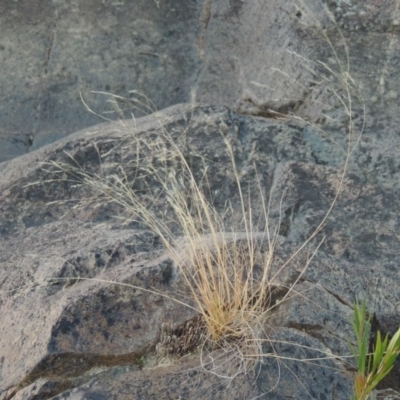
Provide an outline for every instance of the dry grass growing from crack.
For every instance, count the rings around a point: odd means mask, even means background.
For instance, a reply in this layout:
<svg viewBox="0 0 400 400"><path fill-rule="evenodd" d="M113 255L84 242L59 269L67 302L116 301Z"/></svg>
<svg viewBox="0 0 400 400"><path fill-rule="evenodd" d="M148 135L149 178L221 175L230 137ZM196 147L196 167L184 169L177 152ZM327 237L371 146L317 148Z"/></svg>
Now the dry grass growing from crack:
<svg viewBox="0 0 400 400"><path fill-rule="evenodd" d="M136 147L136 165L134 174L120 166L114 175L93 175L82 169L72 157L69 164L52 164L53 168L78 183L90 187L102 195L103 199L121 205L134 218L138 218L160 238L180 272L189 289L191 302L201 316L201 322L205 327L204 344L211 349L235 349L243 363L241 370L262 351L259 339L263 337L273 289L272 264L277 236L270 233L267 222L265 232L258 232L253 225L251 205L243 193L231 146L227 138L224 139L232 164L240 200L240 219L234 229L226 227L226 222L236 220L235 211L229 203L222 211L216 209L206 191L209 186L207 172L207 163L196 169L200 176L196 177L180 147L164 128L161 134L149 141L149 137L136 138L131 145ZM264 217L268 220L268 209L260 187L261 200L264 207ZM155 207L160 199L163 205ZM142 188L135 191L134 187Z"/></svg>
<svg viewBox="0 0 400 400"><path fill-rule="evenodd" d="M266 199L255 166L255 184L251 190L243 189L230 138L219 132L224 143L231 162L230 170L233 174L239 201L239 210L228 201L222 209L213 204L207 160L197 154L195 168L184 152L186 129L174 139L161 123L159 133L129 138L129 145L135 148L135 161L127 167L120 165L110 174L104 166L98 174L83 170L71 155L69 163L51 165L52 172L57 171L80 185L90 188L101 196L102 201L116 203L129 213L129 218L139 220L160 238L178 269L189 291L187 306L196 309L200 316L197 327L201 333L198 338L202 351L202 363L205 368L222 377L232 379L240 373L245 373L258 362L273 355L264 353L263 345L268 339L267 327L269 315L274 312L278 301L282 302L296 295L296 285L306 270L316 250L309 256L301 271L290 287L284 287L278 280L279 275L319 233L333 207L333 202L324 218L309 238L281 265L274 265L274 257L278 239L279 223L271 232L269 220L270 199ZM254 216L254 201L261 205L261 215ZM334 202L339 194L344 177L344 170ZM255 219L265 228L261 231L255 224Z"/></svg>
<svg viewBox="0 0 400 400"><path fill-rule="evenodd" d="M203 350L208 350L203 359L206 368L221 376L232 378L240 373L244 373L257 362L273 355L264 353L263 344L269 340L266 330L269 315L276 307L277 301L282 302L296 295L296 285L306 270L316 250L308 258L297 278L289 288L277 283L279 275L310 243L320 233L335 205L342 189L350 158L359 139L353 119L353 94L357 89L351 77L348 65L340 63L338 55L334 52L337 62L336 70L324 63L316 63L303 59L304 63L316 75L322 76L321 82L328 86L342 108L340 115L347 118L347 148L342 149L345 155L345 161L335 196L325 215L308 239L289 257L280 265L273 264L280 223L272 230L269 221L270 194L265 195L256 167L253 168L255 183L251 191L243 187L242 175L237 166L232 143L222 128L219 133L225 145L231 165L227 167L233 177L239 200L235 207L228 200L223 208L215 206L210 183L213 178L210 174L209 163L202 155L192 151L187 152L187 131L190 127L190 121L178 136L168 131L168 122L155 113L154 118L159 118L160 128L158 132L140 136L132 135L126 141L136 152L134 160L128 165L120 165L111 172L101 165L99 173L85 171L71 154L68 163L51 163L51 171L65 175L77 184L87 186L101 195L102 201L116 203L129 213L129 218L139 220L159 236L174 261L190 292L188 306L196 309L200 317L200 324L205 327L201 336ZM254 215L253 205L255 201L261 204L261 215ZM104 156L94 143L100 162ZM321 127L313 127L324 136L328 136ZM290 117L307 125L305 121L291 114ZM261 230L254 224L256 220L260 222ZM150 103L140 102L147 109ZM331 111L336 107L325 105ZM326 35L332 51L333 46ZM194 168L193 159L197 162Z"/></svg>

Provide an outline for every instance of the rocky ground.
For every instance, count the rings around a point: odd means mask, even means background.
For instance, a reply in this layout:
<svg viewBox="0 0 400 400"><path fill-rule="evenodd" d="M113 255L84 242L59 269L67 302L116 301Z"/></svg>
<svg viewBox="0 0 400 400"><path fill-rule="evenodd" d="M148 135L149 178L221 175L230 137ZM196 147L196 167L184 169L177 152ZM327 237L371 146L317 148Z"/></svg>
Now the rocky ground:
<svg viewBox="0 0 400 400"><path fill-rule="evenodd" d="M354 369L343 357L349 354L347 340L353 337L351 322L353 302L364 297L374 318L374 328L390 334L400 326L399 280L399 112L399 11L397 1L328 2L326 11L319 0L300 3L278 0L266 4L235 1L206 0L198 2L146 2L67 5L61 2L42 3L4 1L0 6L0 61L4 72L0 80L2 120L0 130L0 223L0 399L249 399L257 397L269 399L350 399ZM126 213L124 208L77 181L70 170L60 174L59 164L73 166L72 156L86 172L100 176L118 174L118 167L137 168L137 137L148 143L168 132L179 144L184 136L185 157L197 177L205 159L210 172L209 186L217 208L222 210L227 198L240 213L240 202L224 137L228 138L247 194L259 176L258 192L270 197L270 226L280 225L274 265L282 265L310 236L327 213L338 189L346 157L346 144L354 127L351 145L355 145L335 208L314 240L276 277L276 287L289 288L294 282L297 295L273 309L266 328L269 340L264 345L265 354L276 353L230 381L208 372L195 348L183 355L165 354L165 349L185 335L197 312L173 300L185 291L185 281L157 235ZM132 120L133 103L118 98L110 105L102 95L89 94L90 90L111 92L128 98L130 89L142 90L162 112ZM375 393L379 399L400 399L399 363ZM79 93L100 116L117 120L95 125L99 117L84 110ZM262 203L254 200L254 221L262 214ZM304 266L322 239L321 245L305 271ZM337 357L306 362L329 353ZM347 42L350 66L347 70L345 46ZM146 201L145 190L136 188ZM104 114L113 106L115 114Z"/></svg>

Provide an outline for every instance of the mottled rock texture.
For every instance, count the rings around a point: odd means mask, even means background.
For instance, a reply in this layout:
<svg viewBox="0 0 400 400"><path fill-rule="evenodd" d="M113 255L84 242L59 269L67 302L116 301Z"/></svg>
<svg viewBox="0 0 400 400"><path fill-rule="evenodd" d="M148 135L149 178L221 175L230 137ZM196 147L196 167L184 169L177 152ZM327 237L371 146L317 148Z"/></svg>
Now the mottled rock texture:
<svg viewBox="0 0 400 400"><path fill-rule="evenodd" d="M146 94L157 107L161 108L188 100L198 62L198 53L196 47L200 22L201 7L193 0L171 1L142 0L133 2L103 1L68 2L60 1L21 1L5 0L0 5L0 62L2 73L0 81L0 111L2 118L0 125L1 161L37 148L77 130L100 122L100 118L86 111L82 99L98 113L113 112L103 116L114 119L123 112L108 103L109 97L91 92L96 91L113 93L130 99L129 91L139 90ZM5 146L11 147L12 151L2 152ZM127 107L120 103L122 110Z"/></svg>
<svg viewBox="0 0 400 400"><path fill-rule="evenodd" d="M248 2L237 0L165 1L90 1L84 2L5 0L0 3L0 162L0 195L0 399L254 399L350 399L354 369L341 358L304 362L328 353L340 356L349 355L347 340L352 339L351 317L355 298L365 298L374 317L374 328L391 334L400 324L399 282L400 180L399 147L399 33L400 9L397 1L285 1ZM293 254L321 222L335 197L344 163L348 129L341 99L330 88L339 83L337 72L350 72L358 86L353 85L351 114L357 132L364 131L352 155L337 204L318 235L276 276L276 285L288 289L294 282L297 295L275 308L266 327L270 341L264 344L265 354L277 353L282 359L269 358L229 382L206 371L195 348L179 360L161 354L175 339L169 333L196 320L197 312L173 299L189 301L184 279L158 237L122 207L77 181L69 169L62 175L54 163L79 167L92 174L118 175L120 164L133 173L137 168L136 138L150 144L166 130L177 140L194 175L201 178L204 160L208 165L210 193L217 209L222 210L228 199L240 215L240 200L224 138L229 138L246 196L251 193L255 228L263 211L259 195L271 200L269 216L272 229L280 222L274 265L275 270ZM397 399L400 369L398 363L377 394L378 399ZM146 110L134 108L135 90L145 93L161 112L140 118ZM312 126L286 116L292 114L311 122ZM94 92L110 92L129 101ZM146 202L146 190L134 186ZM98 124L103 116L116 122ZM88 113L82 101L99 115ZM162 194L155 205L162 210ZM213 105L188 104L190 100ZM304 269L320 242L318 250Z"/></svg>
<svg viewBox="0 0 400 400"><path fill-rule="evenodd" d="M397 154L392 138L397 135L399 123L397 109L399 97L399 10L397 1L356 0L335 2L315 0L252 2L237 0L204 0L198 1L156 0L128 2L107 0L82 2L6 0L0 4L0 110L2 117L0 125L0 162L28 152L77 130L102 122L99 117L87 112L81 98L97 113L106 118L117 119L122 116L141 115L128 101L119 101L93 91L110 93L130 99L133 95L129 91L142 91L158 109L195 98L199 102L224 105L255 115L271 115L271 110L281 112L295 111L302 116L317 119L329 114L324 106L314 100L335 104L337 100L320 85L315 86L314 76L304 64L304 57L314 62L320 60L332 66L333 54L321 32L322 26L337 51L344 57L343 37L347 42L352 74L362 88L367 108L366 129L376 132L373 142L366 144L371 158L364 161L364 167L380 176L396 171L397 161L387 170L378 155L372 151L384 137L391 141L385 151ZM327 6L336 19L333 24L322 6ZM337 25L344 36L339 35Z"/></svg>
<svg viewBox="0 0 400 400"><path fill-rule="evenodd" d="M167 368L155 353L165 323L179 326L194 317L196 313L167 297L184 295L185 283L157 236L134 221L124 225L119 218L128 218L123 209L107 202L87 187L75 184L67 176L60 180L53 163L68 162L71 155L87 172L111 174L118 165L135 165L135 140L140 136L146 143L168 131L177 142L184 131L189 165L196 175L202 165L197 157L207 159L217 192L214 198L217 209L226 197L237 208L239 199L229 167L229 155L224 138L228 138L240 169L244 189L254 181L256 169L261 174L262 193L272 191L270 217L271 226L281 218L280 238L274 261L275 270L298 248L323 218L337 190L342 160L331 150L335 146L315 131L293 123L240 115L221 107L181 105L138 120L103 124L73 135L6 164L0 182L2 193L1 309L2 320L0 337L2 398L120 398L251 398L268 392L268 398L278 399L284 396L347 399L351 392L351 368L347 363L334 359L312 363L271 359L246 375L241 375L226 388L224 380L203 370L196 355ZM350 322L353 301L358 297L366 298L371 305L383 330L389 333L399 324L397 259L399 212L395 192L372 183L354 165L347 175L339 200L326 225L306 251L299 254L276 278L276 283L288 287L301 275L295 289L300 295L282 303L269 320L271 345L265 345L266 354L274 351L282 357L301 359L314 358L327 351L339 355L348 355L347 339L353 337ZM324 235L325 239L307 269L303 271L310 254ZM324 162L319 164L310 156L317 148ZM255 221L261 213L261 203L256 203L253 210ZM154 357L156 369L142 366ZM363 155L359 147L354 154L354 160ZM133 286L119 286L114 281Z"/></svg>

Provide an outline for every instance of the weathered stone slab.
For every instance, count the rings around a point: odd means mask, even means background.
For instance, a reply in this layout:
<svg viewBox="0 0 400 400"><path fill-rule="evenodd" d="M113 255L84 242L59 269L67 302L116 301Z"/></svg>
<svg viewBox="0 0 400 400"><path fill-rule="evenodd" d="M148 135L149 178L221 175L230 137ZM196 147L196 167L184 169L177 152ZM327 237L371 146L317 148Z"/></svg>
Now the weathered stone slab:
<svg viewBox="0 0 400 400"><path fill-rule="evenodd" d="M0 270L1 299L0 354L1 399L24 398L79 398L86 397L126 399L130 396L169 399L178 390L182 398L244 398L265 394L276 400L285 396L348 399L351 392L352 368L343 356L348 356L347 340L353 334L350 322L353 301L366 297L383 332L391 333L399 325L398 294L399 271L396 262L396 249L400 247L397 231L400 212L396 192L368 182L357 167L351 167L336 205L322 230L308 246L285 264L323 219L337 191L344 156L329 150L336 147L309 129L290 123L238 115L223 107L181 105L169 109L160 114L121 124L105 124L77 133L25 156L3 164L0 180L1 235ZM192 354L187 361L168 360L173 366L163 367L162 359L150 364L161 338L163 323L186 324L196 313L171 299L185 292L183 280L157 237L136 223L123 224L119 218L129 218L125 211L106 202L89 188L59 177L54 162L65 163L73 157L85 171L111 173L121 164L129 168L137 164L135 140L139 137L146 142L160 137L166 130L188 151L187 160L195 175L202 171L201 158L209 161L210 187L218 189L214 198L217 209L227 197L238 211L239 198L229 166L230 158L226 145L228 139L241 172L244 192L254 187L255 167L259 173L261 189L267 199L271 190L270 218L271 230L282 219L271 275L278 300L268 321L265 354L275 353L247 375L241 375L226 388L224 380L205 371L197 354ZM258 221L263 208L256 191L252 215ZM317 358L332 353L334 358L309 363L296 360ZM324 162L316 164L313 155L315 151ZM118 285L112 282L134 285L146 290ZM322 237L326 237L316 254L312 256ZM391 389L399 389L392 380ZM183 132L186 141L179 142ZM162 207L162 195L157 204Z"/></svg>

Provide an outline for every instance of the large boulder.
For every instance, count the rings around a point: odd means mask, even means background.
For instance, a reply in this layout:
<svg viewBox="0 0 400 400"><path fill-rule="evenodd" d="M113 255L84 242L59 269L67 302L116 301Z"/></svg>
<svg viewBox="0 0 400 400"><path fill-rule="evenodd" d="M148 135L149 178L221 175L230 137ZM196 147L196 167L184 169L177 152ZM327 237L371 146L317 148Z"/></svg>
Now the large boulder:
<svg viewBox="0 0 400 400"><path fill-rule="evenodd" d="M398 250L400 170L399 151L399 15L396 1L324 1L316 0L248 2L234 0L103 2L81 2L6 0L0 3L0 111L0 180L0 399L171 399L316 398L349 399L354 371L347 344L354 339L350 320L355 299L366 299L373 318L373 329L392 334L400 324ZM271 273L274 277L273 306L265 326L264 356L233 379L220 378L225 364L234 368L238 360L230 352L218 358L218 368L210 361L209 348L201 348L203 334L191 335L200 318L175 259L158 234L106 190L83 182L86 175L109 185L124 171L134 172L153 159L150 145L144 158L137 158L137 140L150 144L167 133L177 142L195 178L204 183L217 212L224 212L228 203L233 211L224 215L229 240L242 244L243 226L230 236L242 213L241 195L250 200L255 240L262 250L268 246L263 205L270 199L268 220L276 245ZM162 191L157 192L157 179L149 175L144 183L154 196L148 196L143 184L131 182L140 199L151 204L158 218L167 215ZM375 394L377 399L400 399L399 362ZM233 154L242 183L242 194L238 191L231 160ZM355 147L343 176L348 144ZM179 177L181 164L172 164L170 172ZM340 188L339 196L331 213L323 220ZM181 248L184 253L189 238L181 237ZM179 228L173 220L172 232L179 237ZM164 111L141 118L158 108ZM313 240L308 239L324 220ZM95 126L103 118L113 121Z"/></svg>
<svg viewBox="0 0 400 400"><path fill-rule="evenodd" d="M100 122L99 116L112 119L142 115L131 98L136 96L130 91L140 91L152 102L138 107L145 113L154 108L159 109L192 99L209 104L225 105L240 112L255 115L273 116L275 112L295 112L305 118L330 120L329 106L337 106L339 101L326 87L326 80L317 79L312 71L319 60L335 71L350 72L362 89L366 103L367 116L365 129L381 134L364 145L370 157L365 157L362 167L381 179L386 174L394 174L399 165L394 156L392 166L387 167L383 158L375 151L383 137L394 141L398 124L397 104L399 97L398 64L399 44L396 39L399 29L399 19L395 1L358 0L334 2L277 0L265 2L247 2L238 0L166 1L137 1L133 2L95 1L78 2L6 0L0 6L0 89L1 93L0 162L31 151L68 134ZM83 100L97 115L87 112ZM92 91L112 93L117 97L103 95ZM388 146L386 152L396 152L394 146ZM340 67L335 58L335 51L341 60Z"/></svg>
<svg viewBox="0 0 400 400"><path fill-rule="evenodd" d="M238 399L264 396L269 399L294 398L351 398L353 372L347 342L354 339L351 325L352 305L357 298L365 298L375 314L375 323L383 332L392 333L399 323L397 249L399 245L397 232L399 209L395 187L390 189L378 186L373 178L357 167L357 160L365 155L360 147L355 151L337 203L322 229L303 251L295 253L322 221L334 198L340 182L345 154L335 151L335 146L315 130L290 121L279 121L237 114L224 107L188 105L177 106L144 118L104 124L79 132L36 151L3 164L0 180L1 198L1 290L0 361L1 399L79 399L83 398L150 399ZM149 146L167 133L186 151L185 157L195 176L202 176L203 159L210 171L208 184L217 210L222 209L228 197L232 206L239 214L240 198L230 164L232 153L240 172L244 195L271 197L269 216L271 229L280 221L272 270L276 298L265 328L264 358L229 381L210 370L206 355L197 348L201 341L183 347L198 315L186 289L186 282L170 253L158 236L124 208L81 181L79 170L93 177L114 176L122 165L129 170L148 158L137 158L138 137ZM263 211L262 202L253 201L253 221L259 221ZM219 358L219 366L234 359L230 352ZM163 207L162 192L154 205ZM138 187L138 193L146 201L146 191ZM388 387L399 389L397 381L392 380ZM266 237L253 235L266 245ZM280 269L295 254L292 260Z"/></svg>

